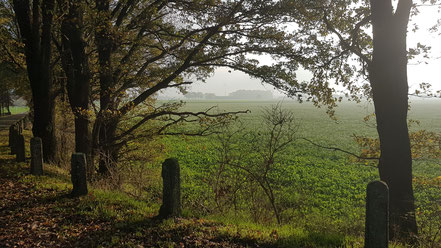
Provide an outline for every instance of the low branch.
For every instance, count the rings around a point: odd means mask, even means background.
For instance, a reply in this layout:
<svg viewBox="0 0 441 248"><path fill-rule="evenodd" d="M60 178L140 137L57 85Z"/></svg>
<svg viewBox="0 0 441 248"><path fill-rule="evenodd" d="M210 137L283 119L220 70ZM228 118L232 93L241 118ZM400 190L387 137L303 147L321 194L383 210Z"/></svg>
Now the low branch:
<svg viewBox="0 0 441 248"><path fill-rule="evenodd" d="M251 111L247 110L245 111L225 112L217 114L211 114L207 113L208 111L212 109L213 108L211 108L204 112L182 112L168 111L164 111L153 113L150 114L146 116L141 120L126 131L122 133L122 134L115 138L115 140L117 140L121 139L130 134L141 126L148 121L162 116L168 115L179 116L179 121L173 121L172 124L175 124L182 121L185 121L187 117L202 117L200 116L214 118L230 115L243 114L245 114ZM165 125L166 128L170 126L171 126L169 122L168 124ZM161 130L162 132L165 128L162 128Z"/></svg>
<svg viewBox="0 0 441 248"><path fill-rule="evenodd" d="M349 151L347 151L337 147L330 147L321 145L310 140L306 138L300 138L308 142L317 147L329 150L337 151L356 157L357 159L364 160L379 160L379 158L377 157L366 157L360 156L356 154ZM370 167L375 167L376 169L376 166L372 166Z"/></svg>

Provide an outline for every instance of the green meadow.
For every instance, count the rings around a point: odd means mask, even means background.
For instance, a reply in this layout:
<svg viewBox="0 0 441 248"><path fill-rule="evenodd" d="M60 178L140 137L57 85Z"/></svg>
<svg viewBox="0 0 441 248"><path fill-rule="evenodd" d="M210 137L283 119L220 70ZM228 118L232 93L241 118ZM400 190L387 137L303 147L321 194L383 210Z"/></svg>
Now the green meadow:
<svg viewBox="0 0 441 248"><path fill-rule="evenodd" d="M10 108L11 114L17 114L24 113L30 110L29 109L29 108L25 106L13 106L11 107Z"/></svg>
<svg viewBox="0 0 441 248"><path fill-rule="evenodd" d="M371 181L379 179L377 168L363 161L359 161L352 156L338 151L320 148L301 138L306 138L322 146L339 148L359 155L360 148L354 140L353 135L364 135L376 138L376 132L373 120L366 122L362 118L373 113L373 107L371 103L357 104L349 102L340 104L336 111L336 120L330 119L324 108L317 108L311 104L285 100L280 102L224 101L191 101L186 103L184 110L203 111L214 105L221 111L250 110L249 114L241 114L239 119L249 132L259 132L262 125L262 110L276 104L281 104L282 108L291 111L295 117L297 139L282 152L277 154L274 169L267 175L272 185L277 205L281 212L282 225L302 231L340 235L347 237L362 237L364 230L365 192L367 184ZM182 196L185 211L190 215L209 217L224 222L245 225L254 225L275 226L276 222L267 199L256 183L252 183L245 173L236 168L220 168L219 143L215 136L201 137L192 137L170 136L163 141L167 150L167 156L177 158L181 166L182 188ZM441 182L441 165L439 160L419 159L413 163L415 193L421 232L433 236L433 226L440 228ZM424 129L441 132L441 113L439 109L441 101L424 99L412 101L409 118L420 122L411 126L412 130ZM241 181L233 175L243 175L243 184L225 193L224 205L220 206L214 199L218 196L212 184L219 173L228 174L221 179L230 187ZM249 152L242 160L259 157L257 153ZM246 140L235 140L233 146L246 146ZM431 230L425 228L430 226Z"/></svg>

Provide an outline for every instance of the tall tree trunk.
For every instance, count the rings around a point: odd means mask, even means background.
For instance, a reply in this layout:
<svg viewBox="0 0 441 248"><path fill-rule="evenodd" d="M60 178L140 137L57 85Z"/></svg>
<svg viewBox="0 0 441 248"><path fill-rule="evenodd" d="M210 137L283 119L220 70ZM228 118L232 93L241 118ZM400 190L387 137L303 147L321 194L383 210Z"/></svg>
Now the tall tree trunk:
<svg viewBox="0 0 441 248"><path fill-rule="evenodd" d="M370 68L370 80L372 88L381 152L379 167L380 178L388 184L390 192L390 239L409 240L417 231L412 180L412 161L407 122L408 100L407 61L406 36L410 10L412 4L412 0L400 0L397 9L394 14L391 1L379 0L371 0L371 4L373 31L373 56Z"/></svg>
<svg viewBox="0 0 441 248"><path fill-rule="evenodd" d="M54 161L56 153L55 154L56 148L55 123L55 104L54 100L50 94L43 92L34 92L39 90L33 90L34 116L32 132L34 137L41 137L43 146L43 158L45 162L49 162Z"/></svg>
<svg viewBox="0 0 441 248"><path fill-rule="evenodd" d="M25 52L28 75L32 91L34 111L33 136L42 138L43 146L43 157L46 162L55 159L56 145L54 118L55 96L53 88L51 61L51 40L53 17L55 6L54 0L33 0L31 12L31 5L29 0L14 0L13 5L20 31L21 36L25 45Z"/></svg>
<svg viewBox="0 0 441 248"><path fill-rule="evenodd" d="M91 154L91 141L89 127L89 116L88 112L89 108L90 84L90 71L88 59L85 49L86 45L83 36L83 29L84 25L83 21L82 8L83 1L69 2L69 12L64 18L61 29L62 37L62 61L64 70L67 77L67 89L70 105L75 117L75 148L76 152L80 152L86 154L89 175L89 179L92 171Z"/></svg>

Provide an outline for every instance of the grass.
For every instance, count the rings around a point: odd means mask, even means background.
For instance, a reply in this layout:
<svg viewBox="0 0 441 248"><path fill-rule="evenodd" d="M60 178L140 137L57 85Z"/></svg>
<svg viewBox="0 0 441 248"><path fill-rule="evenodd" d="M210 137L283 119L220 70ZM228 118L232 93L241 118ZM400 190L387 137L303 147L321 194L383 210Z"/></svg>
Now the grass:
<svg viewBox="0 0 441 248"><path fill-rule="evenodd" d="M360 209L363 205L365 186L368 182L378 177L376 169L367 167L353 162L345 155L324 150L299 140L282 155L283 165L280 174L284 176L278 179L286 182L283 190L286 197L291 197L293 201L297 201L296 206L292 211L302 215L302 219L309 219L309 223L316 221L323 223L322 221L339 222L347 217L347 223L359 223L362 218L362 211L355 212L351 209ZM329 119L322 110L318 110L308 105L302 105L292 102L286 102L284 107L292 110L297 118L299 127L298 136L307 138L328 146L337 146L357 153L355 143L351 140L350 135L360 130L365 133L374 133L375 130L365 129L362 120L364 109L351 106L345 106L339 110L344 113L340 116L337 123ZM200 172L206 171L216 163L213 159L215 151L211 150L210 138L199 138L183 140L172 136L166 146L171 147L169 156L177 157L185 168L184 179L192 181L191 177L197 177ZM245 124L257 129L260 122L259 117L261 108L275 103L273 102L257 102L253 103L243 102L223 102L218 104L221 109L233 110L242 109L251 109L251 114L243 117ZM186 106L190 110L202 109L213 103L196 103L192 102Z"/></svg>
<svg viewBox="0 0 441 248"><path fill-rule="evenodd" d="M346 240L361 240L364 232L365 190L368 183L379 178L377 169L365 165L344 154L319 148L299 139L280 156L281 165L275 176L280 187L276 189L276 193L284 209L285 224L298 230L306 230L310 233L338 235ZM294 112L298 122L299 128L297 133L298 137L304 137L326 146L338 147L356 153L360 151L352 137L353 134L376 137L376 128L369 127L363 120L364 116L371 114L373 108L370 104L359 105L344 103L336 110L337 121L333 121L325 114L325 110L316 108L310 105L288 101L283 103L283 107ZM215 198L208 178L215 173L216 161L216 150L212 138L200 137L192 138L170 137L166 139L167 156L179 158L182 169L184 206L198 214L197 204L210 205L210 199ZM418 179L414 181L416 204L420 212L419 219L422 234L430 236L435 233L426 229L428 216L432 216L435 224L440 218L435 216L435 210L441 203L441 188L438 179L441 175L441 163L433 160L418 160L413 163L414 176ZM185 110L200 111L216 104L221 110L233 111L249 109L251 113L240 117L250 129L259 130L261 109L277 103L270 102L225 101L221 102L201 101L193 101L186 104ZM420 125L412 127L414 130L423 128L432 131L441 132L441 116L438 110L440 102L439 100L414 101L409 117L420 121ZM239 223L251 218L248 211L225 211L217 214L222 215L223 223L235 223L239 216ZM272 225L274 219L260 220L264 225ZM215 212L212 217L216 218Z"/></svg>
<svg viewBox="0 0 441 248"><path fill-rule="evenodd" d="M11 107L10 108L11 114L17 114L24 113L30 110L29 109L29 108L25 106L13 106Z"/></svg>

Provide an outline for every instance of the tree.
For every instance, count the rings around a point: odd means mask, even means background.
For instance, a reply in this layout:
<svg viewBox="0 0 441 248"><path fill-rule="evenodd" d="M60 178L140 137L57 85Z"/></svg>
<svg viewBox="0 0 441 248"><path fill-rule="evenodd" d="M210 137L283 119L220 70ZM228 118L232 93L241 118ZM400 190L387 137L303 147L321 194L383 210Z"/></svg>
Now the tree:
<svg viewBox="0 0 441 248"><path fill-rule="evenodd" d="M371 0L371 4L373 35L373 46L372 61L369 67L369 76L375 109L381 152L379 163L380 178L388 184L390 192L390 206L391 238L408 238L412 234L417 234L417 230L412 182L412 161L407 122L408 99L407 64L407 49L406 44L407 26L412 4L411 0L400 0L394 14L391 1Z"/></svg>
<svg viewBox="0 0 441 248"><path fill-rule="evenodd" d="M186 1L138 0L122 1L97 0L92 5L76 1L30 0L15 0L13 5L25 50L27 69L33 96L34 114L34 135L42 137L46 160L52 160L55 152L54 119L54 102L56 94L52 72L59 60L52 60L52 40L59 50L71 107L76 117L76 149L86 152L92 151L92 156L100 153L100 171L105 175L108 162L115 165L120 149L133 137L132 133L153 120L161 119L164 125L149 129L150 135L167 134L166 130L176 124L186 122L190 118L225 118L226 114L194 113L176 111L180 104L167 104L158 107L152 104L156 93L165 88L178 88L182 90L192 81L184 81L184 77L202 80L210 75L214 67L225 66L244 71L267 82L278 82L280 76L293 81L295 65L281 64L274 67L259 67L257 61L245 58L246 54L270 53L276 56L292 51L288 45L279 43L284 40L284 32L275 25L275 21L284 8L276 4L261 0L245 1ZM96 114L91 137L92 149L88 138L88 112L89 98L100 102L95 106ZM126 118L134 118L132 109L137 107L147 109L138 122L125 127L119 126ZM61 24L53 22L55 10L60 10ZM249 37L253 42L244 43L242 37ZM90 67L89 60L98 67ZM89 95L90 85L94 94ZM58 42L55 34L60 34ZM83 14L88 23L84 22ZM197 134L202 134L206 128Z"/></svg>
<svg viewBox="0 0 441 248"><path fill-rule="evenodd" d="M205 95L201 92L189 92L185 94L184 97L190 99L202 99L204 96Z"/></svg>
<svg viewBox="0 0 441 248"><path fill-rule="evenodd" d="M29 85L26 79L26 67L21 43L18 38L19 34L18 28L10 2L6 1L1 1L0 5L0 73L1 83L0 88L1 108L5 108L7 112L5 112L10 114L9 107L12 103L14 97L23 97L29 104L30 100L30 96ZM0 112L4 114L3 109Z"/></svg>
<svg viewBox="0 0 441 248"><path fill-rule="evenodd" d="M68 7L59 9L66 9L67 13L63 13L63 18L60 29L61 44L57 43L57 47L59 51L64 72L66 76L66 87L71 108L75 118L75 151L86 154L88 163L91 164L90 152L91 154L91 140L89 126L89 110L90 88L91 75L89 63L89 58L86 54L87 43L84 37L84 31L85 27L84 20L85 1L64 1L63 5Z"/></svg>
<svg viewBox="0 0 441 248"><path fill-rule="evenodd" d="M407 240L417 233L414 200L412 184L412 161L407 123L408 97L407 66L407 50L406 43L407 27L412 6L412 0L399 0L395 9L391 1L377 0L364 1L342 1L317 1L309 4L292 2L295 14L291 15L302 31L295 41L303 43L300 49L307 52L307 59L303 60L302 65L314 74L310 82L293 86L305 90L316 105L324 104L329 106L329 112L332 116L333 109L341 98L334 96L335 88L333 84L344 86L347 90L345 94L358 102L363 97L372 98L375 107L376 121L381 153L378 166L380 174L380 179L388 184L390 191L390 217L391 239ZM372 35L368 28L372 24ZM300 11L301 15L296 14Z"/></svg>
<svg viewBox="0 0 441 248"><path fill-rule="evenodd" d="M54 84L52 76L52 42L51 44L52 35L53 17L55 8L55 4L54 0L42 0L44 1L34 0L31 5L30 0L13 0L13 6L20 32L20 37L24 43L25 49L27 71L32 93L33 112L34 116L33 125L33 136L42 138L43 146L43 156L45 161L52 161L55 157L56 148L55 150L56 143L54 121L54 110L56 93L54 89Z"/></svg>
<svg viewBox="0 0 441 248"><path fill-rule="evenodd" d="M136 130L144 129L143 137L178 133L168 130L173 126L197 119L204 120L212 118L225 120L225 113L215 114L206 112L194 113L176 111L180 104L165 104L161 106L153 104L156 93L167 88L178 88L182 90L193 81L186 78L202 80L210 75L215 67L224 66L244 71L267 82L290 81L295 80L296 65L283 63L273 67L265 66L258 66L258 61L246 58L245 54L254 54L268 53L278 56L282 54L291 54L294 50L289 44L281 43L285 39L284 32L274 23L284 9L281 5L263 0L243 1L138 1L124 1L96 0L94 5L84 9L92 23L94 35L85 50L92 51L89 60L96 61L97 69L96 81L92 83L92 99L99 100L99 105L95 106L96 116L92 132L93 157L99 155L99 172L106 175L110 166L114 166L118 160L120 151L133 137ZM202 127L202 131L185 133L189 135L202 135L208 130ZM153 120L160 120L163 125L153 125ZM243 37L249 37L253 42L243 42Z"/></svg>

